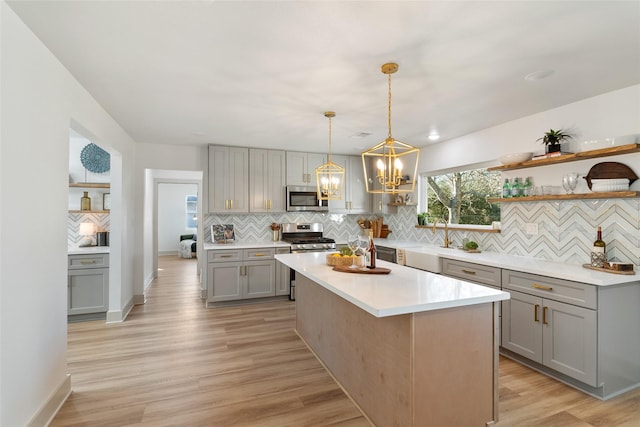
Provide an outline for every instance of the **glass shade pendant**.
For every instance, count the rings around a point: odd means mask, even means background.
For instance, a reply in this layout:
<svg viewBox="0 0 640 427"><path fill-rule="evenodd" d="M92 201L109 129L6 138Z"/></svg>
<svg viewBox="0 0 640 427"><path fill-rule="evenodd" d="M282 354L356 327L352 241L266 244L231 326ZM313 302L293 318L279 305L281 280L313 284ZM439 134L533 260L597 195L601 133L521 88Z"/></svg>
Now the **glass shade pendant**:
<svg viewBox="0 0 640 427"><path fill-rule="evenodd" d="M420 149L411 145L404 143L393 138L391 130L391 75L398 70L398 65L394 63L388 63L381 66L382 72L388 76L388 135L386 139L375 146L361 153L364 169L366 189L368 193L385 193L389 194L410 193L414 192Z"/></svg>
<svg viewBox="0 0 640 427"><path fill-rule="evenodd" d="M332 131L331 124L331 119L335 116L335 112L330 111L323 113L329 120L329 146L327 158L327 162L323 164L315 169L318 200L341 200L343 195L345 170L343 167L333 162L331 156L332 140L331 135Z"/></svg>

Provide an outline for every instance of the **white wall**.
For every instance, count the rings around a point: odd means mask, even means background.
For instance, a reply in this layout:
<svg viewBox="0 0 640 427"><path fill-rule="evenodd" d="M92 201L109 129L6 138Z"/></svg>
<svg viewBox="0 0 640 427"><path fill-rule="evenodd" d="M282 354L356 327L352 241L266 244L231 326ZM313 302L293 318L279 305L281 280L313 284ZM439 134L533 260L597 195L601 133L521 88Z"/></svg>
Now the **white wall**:
<svg viewBox="0 0 640 427"><path fill-rule="evenodd" d="M431 145L425 146L421 151L419 171L429 173L443 171L465 165L489 163L498 164L496 159L505 154L524 152L544 152L544 146L535 141L550 128L574 129L576 142L640 133L640 85L636 85L590 98L506 123L454 139Z"/></svg>
<svg viewBox="0 0 640 427"><path fill-rule="evenodd" d="M177 254L178 248L179 236L183 234L191 234L196 233L196 229L187 229L185 223L186 219L185 212L186 205L185 201L187 195L197 195L199 187L195 184L177 183L167 183L161 182L158 185L158 250L159 255L166 254Z"/></svg>
<svg viewBox="0 0 640 427"><path fill-rule="evenodd" d="M69 384L66 372L67 242L66 230L69 156L69 127L83 127L84 135L95 137L95 142L115 153L115 166L112 170L112 185L121 195L112 201L112 213L119 212L112 225L112 282L118 285L110 296L110 309L119 309L132 296L133 224L133 141L82 87L13 12L3 0L0 4L0 82L1 127L0 137L0 426L43 425L68 390Z"/></svg>

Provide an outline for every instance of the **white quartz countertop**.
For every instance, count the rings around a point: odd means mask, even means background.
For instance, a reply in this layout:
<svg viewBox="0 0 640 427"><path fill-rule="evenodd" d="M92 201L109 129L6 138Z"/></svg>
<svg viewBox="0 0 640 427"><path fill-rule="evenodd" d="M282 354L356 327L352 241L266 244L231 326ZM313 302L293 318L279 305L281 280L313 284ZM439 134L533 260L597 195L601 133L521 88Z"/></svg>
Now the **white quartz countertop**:
<svg viewBox="0 0 640 427"><path fill-rule="evenodd" d="M91 254L106 254L110 253L110 246L91 246L89 247L68 247L68 255Z"/></svg>
<svg viewBox="0 0 640 427"><path fill-rule="evenodd" d="M603 272L587 269L579 265L569 264L526 257L489 252L469 253L459 249L450 249L440 248L440 257L451 259L470 262L495 267L562 279L600 286L609 286L635 282L640 280L638 275L626 275Z"/></svg>
<svg viewBox="0 0 640 427"><path fill-rule="evenodd" d="M500 301L509 299L508 293L448 277L378 260L377 266L391 269L391 274L361 274L338 272L326 265L326 252L314 252L295 254L277 254L276 259L315 282L371 314L377 317L382 317L435 310Z"/></svg>
<svg viewBox="0 0 640 427"><path fill-rule="evenodd" d="M237 249L265 248L291 247L288 242L280 241L232 241L226 244L212 243L203 243L203 250L214 250Z"/></svg>

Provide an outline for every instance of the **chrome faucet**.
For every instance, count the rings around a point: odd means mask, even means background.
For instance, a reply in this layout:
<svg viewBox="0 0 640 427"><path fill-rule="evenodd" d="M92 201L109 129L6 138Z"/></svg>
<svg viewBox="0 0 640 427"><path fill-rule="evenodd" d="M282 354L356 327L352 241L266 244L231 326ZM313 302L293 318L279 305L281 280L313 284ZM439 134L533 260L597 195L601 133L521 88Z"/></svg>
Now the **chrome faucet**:
<svg viewBox="0 0 640 427"><path fill-rule="evenodd" d="M449 235L448 222L445 218L441 218L442 223L443 221L445 233L444 238L444 243L442 247L447 248L451 247L450 246L453 242L449 239ZM437 219L434 219L432 229L432 233L435 234L435 232L438 221Z"/></svg>

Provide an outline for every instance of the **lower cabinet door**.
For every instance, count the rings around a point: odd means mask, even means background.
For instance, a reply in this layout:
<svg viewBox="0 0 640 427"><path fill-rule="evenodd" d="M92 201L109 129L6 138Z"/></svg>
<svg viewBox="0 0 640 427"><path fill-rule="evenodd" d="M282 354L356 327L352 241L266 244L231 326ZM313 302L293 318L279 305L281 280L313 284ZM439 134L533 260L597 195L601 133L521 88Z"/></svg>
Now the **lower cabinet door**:
<svg viewBox="0 0 640 427"><path fill-rule="evenodd" d="M501 343L503 347L539 363L543 363L542 342L542 298L537 297L515 291L507 290L511 295L510 299L502 302L502 334Z"/></svg>
<svg viewBox="0 0 640 427"><path fill-rule="evenodd" d="M208 263L207 267L208 269L208 301L214 302L221 301L237 300L242 298L242 288L243 279L241 275L242 267L242 262L231 262L227 263Z"/></svg>
<svg viewBox="0 0 640 427"><path fill-rule="evenodd" d="M68 315L95 313L106 312L108 309L109 268L92 268L90 269L68 270Z"/></svg>
<svg viewBox="0 0 640 427"><path fill-rule="evenodd" d="M553 369L594 387L598 387L597 380L597 311L545 299L544 303L543 346L543 364Z"/></svg>
<svg viewBox="0 0 640 427"><path fill-rule="evenodd" d="M275 260L266 260L264 261L249 261L244 263L245 287L244 298L257 298L262 297L275 296Z"/></svg>
<svg viewBox="0 0 640 427"><path fill-rule="evenodd" d="M276 260L275 265L275 281L276 295L290 295L290 268L286 265ZM275 251L279 254L290 252L289 248L280 248Z"/></svg>

